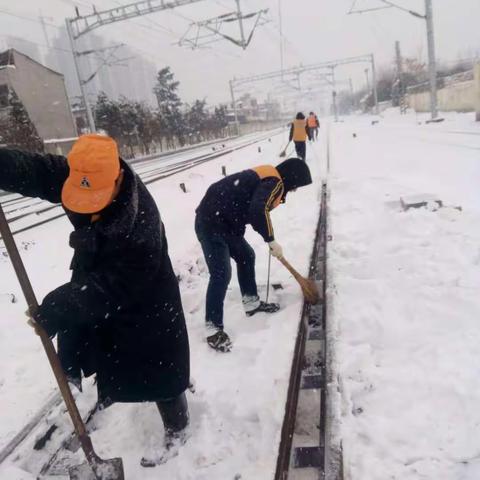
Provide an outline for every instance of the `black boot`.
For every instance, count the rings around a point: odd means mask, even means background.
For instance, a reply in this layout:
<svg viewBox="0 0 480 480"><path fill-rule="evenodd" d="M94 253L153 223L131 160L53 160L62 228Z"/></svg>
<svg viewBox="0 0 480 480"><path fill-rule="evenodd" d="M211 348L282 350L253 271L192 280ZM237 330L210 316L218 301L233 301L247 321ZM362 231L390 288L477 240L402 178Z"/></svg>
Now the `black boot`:
<svg viewBox="0 0 480 480"><path fill-rule="evenodd" d="M212 335L207 337L207 342L210 347L214 349L223 353L231 352L232 347L232 343L228 335L222 330L218 330L217 332Z"/></svg>
<svg viewBox="0 0 480 480"><path fill-rule="evenodd" d="M246 315L250 317L258 313L264 312L265 313L274 313L280 310L280 305L277 303L266 303L262 301L260 301L260 303L258 307L253 310L248 311L247 310Z"/></svg>
<svg viewBox="0 0 480 480"><path fill-rule="evenodd" d="M156 402L158 409L163 421L165 432L164 447L151 456L146 456L141 459L141 466L147 468L151 468L165 463L172 458L178 455L180 448L184 445L188 438L188 433L189 416L188 405L185 393L171 400L161 401Z"/></svg>

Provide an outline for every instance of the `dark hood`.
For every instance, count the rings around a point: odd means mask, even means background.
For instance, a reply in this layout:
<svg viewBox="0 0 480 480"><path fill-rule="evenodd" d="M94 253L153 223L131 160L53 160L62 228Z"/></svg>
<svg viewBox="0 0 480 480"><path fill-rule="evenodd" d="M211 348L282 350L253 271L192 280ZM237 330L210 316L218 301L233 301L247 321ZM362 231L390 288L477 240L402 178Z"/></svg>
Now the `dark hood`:
<svg viewBox="0 0 480 480"><path fill-rule="evenodd" d="M303 160L296 158L290 158L279 164L276 168L282 178L285 188L285 193L304 186L311 184L312 182L311 174L308 166Z"/></svg>

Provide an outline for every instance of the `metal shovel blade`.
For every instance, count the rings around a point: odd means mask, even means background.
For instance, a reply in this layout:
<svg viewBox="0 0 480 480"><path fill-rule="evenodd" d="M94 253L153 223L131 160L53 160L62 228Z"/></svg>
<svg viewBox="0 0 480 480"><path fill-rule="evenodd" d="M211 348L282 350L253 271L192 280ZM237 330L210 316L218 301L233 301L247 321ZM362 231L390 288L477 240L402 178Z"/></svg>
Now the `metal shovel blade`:
<svg viewBox="0 0 480 480"><path fill-rule="evenodd" d="M70 468L69 471L70 480L125 480L122 458L115 458L113 459L105 460L97 459L93 468L87 461L81 464Z"/></svg>

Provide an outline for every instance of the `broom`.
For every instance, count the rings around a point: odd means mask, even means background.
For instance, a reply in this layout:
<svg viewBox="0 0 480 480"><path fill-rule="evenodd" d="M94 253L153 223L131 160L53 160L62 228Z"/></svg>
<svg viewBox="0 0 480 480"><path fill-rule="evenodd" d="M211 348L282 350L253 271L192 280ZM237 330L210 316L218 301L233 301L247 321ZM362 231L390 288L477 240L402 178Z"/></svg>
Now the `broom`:
<svg viewBox="0 0 480 480"><path fill-rule="evenodd" d="M286 151L291 142L289 141L285 147L281 152L279 155L280 158L282 158L286 157Z"/></svg>
<svg viewBox="0 0 480 480"><path fill-rule="evenodd" d="M304 277L299 274L290 264L283 256L279 260L287 269L294 277L299 284L302 290L305 300L309 303L313 305L317 304L320 300L320 295L315 282L312 280Z"/></svg>

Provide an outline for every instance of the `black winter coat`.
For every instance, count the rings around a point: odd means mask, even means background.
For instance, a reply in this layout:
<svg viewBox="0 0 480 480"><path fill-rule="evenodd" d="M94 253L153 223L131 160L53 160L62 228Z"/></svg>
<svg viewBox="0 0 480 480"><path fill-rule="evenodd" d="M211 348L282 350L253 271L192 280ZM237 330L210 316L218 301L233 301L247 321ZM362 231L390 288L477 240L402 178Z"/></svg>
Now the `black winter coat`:
<svg viewBox="0 0 480 480"><path fill-rule="evenodd" d="M284 195L283 183L280 179L273 177L261 179L254 170L249 169L226 177L210 186L196 211L199 220L207 230L219 234L242 236L245 234L246 225L249 224L268 242L275 240L269 213L280 196Z"/></svg>
<svg viewBox="0 0 480 480"><path fill-rule="evenodd" d="M164 228L157 208L145 185L126 163L122 162L124 180L119 194L114 202L101 212L99 220L92 223L89 216L66 212L75 229L70 236L70 245L74 250L71 281L48 294L40 307L38 319L52 336L58 333L58 348L63 367L69 376L78 378L82 369L86 376L96 373L100 401L107 403L154 401L176 397L187 388L189 381L189 343L177 280L170 261ZM50 155L37 155L11 150L0 149L0 188L57 203L61 202L61 189L69 172L66 158Z"/></svg>

